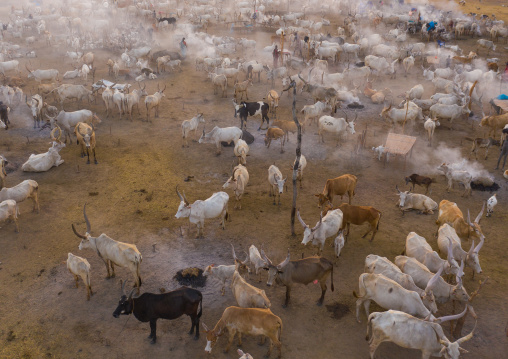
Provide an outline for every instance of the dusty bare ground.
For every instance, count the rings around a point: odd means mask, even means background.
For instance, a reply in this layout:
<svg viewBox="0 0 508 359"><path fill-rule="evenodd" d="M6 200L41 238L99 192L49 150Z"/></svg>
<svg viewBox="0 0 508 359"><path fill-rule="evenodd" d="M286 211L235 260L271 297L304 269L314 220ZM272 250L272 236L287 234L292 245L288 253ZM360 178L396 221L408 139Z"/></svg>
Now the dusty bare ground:
<svg viewBox="0 0 508 359"><path fill-rule="evenodd" d="M93 234L106 233L114 239L136 244L143 255L141 271L144 291L158 293L161 287L170 290L180 287L172 278L177 270L185 267L232 263L230 243L234 244L239 255L252 244L263 245L274 262L283 260L288 246L294 259L315 253L315 249L301 247L302 230L297 222L297 237L291 237L289 228L292 184L282 198L282 206L273 206L268 194L267 169L274 162L287 176L295 155L295 135L280 155L277 143L267 150L263 144L263 132L256 132L258 118L249 122L249 128L256 137L248 159L250 181L241 210L231 210L232 220L223 232L216 219L206 222L205 239L195 240L196 229L186 221L173 218L179 203L174 188L179 184L190 200L203 199L220 190L228 175L233 158L232 148L224 148L221 156L215 157L215 146L192 143L188 149L181 149L180 123L199 112L204 112L207 130L215 126L237 126L230 98L223 99L213 95L211 84L187 61L183 72L165 75L160 82L167 84L166 98L161 107L161 116L150 123L133 120L105 119L97 132L99 165L86 165L74 142L61 151L64 165L41 174L27 174L18 169L7 175L9 187L29 177L40 184L41 214L31 213L31 203L21 203L20 234L15 234L13 224L2 224L0 231L0 358L120 358L163 357L188 358L205 357L203 336L196 343L187 333L191 323L187 317L172 321L159 321L157 345L149 345L149 325L130 318L113 319L112 314L120 295L120 279L132 279L128 270L119 268L115 279L105 280L106 271L102 262L93 251L78 251L79 239L71 232L71 222L83 230L82 207L86 202ZM435 238L437 214L427 216L409 212L403 217L397 208L395 186L404 187L403 177L414 172L422 173L422 164L409 162L405 170L401 159L392 160L385 168L367 149L357 156L351 154L357 135L349 136L338 149L328 136L325 144L319 143L314 125L303 136L302 151L308 161L303 190L299 190L298 203L304 219L312 226L320 217L314 194L319 192L327 179L347 173L355 174L359 180L354 204L372 205L383 212L379 233L372 244L360 238L366 228L352 227L352 234L339 259L334 259L333 248L327 244L323 255L334 261L335 292L327 292L323 308L315 305L320 293L317 285L295 287L289 309L281 308L285 289L251 281L255 285L266 290L274 313L283 319L282 349L284 358L368 358L368 345L365 341L366 319L362 312L362 325L354 319L355 302L352 292L356 288L366 254L374 253L392 259L402 251L406 235L411 231L421 234L437 249ZM507 184L497 170L495 178L502 188L498 191L499 203L493 216L482 220L482 227L487 239L481 254L483 274L471 280L471 269L466 270L465 285L469 292L475 290L479 279L489 276L490 280L473 304L479 319L475 337L465 344L469 358L504 358L508 349L506 340L507 308L506 252ZM0 133L0 152L18 168L30 154L46 151L48 147L48 131L39 132L31 129L26 107L22 105L12 113L13 128ZM427 147L421 125L412 133L418 136L414 158L429 157L428 164L437 165L441 158L434 150L443 141L450 147L458 147L466 157L471 143L463 140L464 136L482 135L482 131L465 120L454 125L454 131L438 127L434 149ZM230 290L221 298L219 282L209 279L202 291L204 296L202 321L210 326L215 324L226 307L236 304ZM92 285L96 294L87 303L84 288L76 289L64 263L68 251L86 257L92 266ZM384 143L389 127L378 118L382 105L370 105L359 113L356 128L361 131L368 124L367 148ZM461 209L477 214L489 193L474 191L471 198L461 198L459 188L446 194L444 177L438 176L431 197L438 202L442 199L456 201ZM418 358L420 353L384 343L377 352L377 358ZM54 53L38 47L40 68L56 66L63 71L70 68ZM419 81L414 74L383 82L379 87L389 86L398 94ZM246 338L242 349L259 359L267 347L257 347L255 338ZM211 356L215 358L237 358L236 350L222 354L226 339L222 337ZM252 88L250 99L261 99L270 88L264 79ZM105 62L109 54L98 51L97 79L107 75ZM280 118L290 119L290 100L284 94L281 104ZM498 152L497 147L483 164L490 170L494 168ZM452 304L439 306L439 315L452 313ZM297 101L298 109L312 100L299 94ZM83 105L105 115L101 104ZM469 319L463 331L470 332L474 323ZM147 85L150 94L156 90L156 82ZM79 104L66 105L67 110L79 109ZM195 177L190 183L182 180L189 175ZM427 96L433 88L425 83ZM370 311L380 310L375 304Z"/></svg>

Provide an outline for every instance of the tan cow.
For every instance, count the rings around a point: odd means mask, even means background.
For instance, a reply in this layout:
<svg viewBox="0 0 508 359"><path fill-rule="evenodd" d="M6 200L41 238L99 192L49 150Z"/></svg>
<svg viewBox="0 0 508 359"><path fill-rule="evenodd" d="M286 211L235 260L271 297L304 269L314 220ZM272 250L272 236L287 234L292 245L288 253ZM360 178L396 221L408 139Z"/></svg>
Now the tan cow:
<svg viewBox="0 0 508 359"><path fill-rule="evenodd" d="M436 223L438 226L438 231L442 224L448 223L454 228L458 236L463 240L473 239L478 243L485 238L483 234L479 223L484 212L485 204L473 223L470 220L469 209L468 212L468 218L467 223L464 219L463 214L456 203L446 200L442 200L439 205L439 215Z"/></svg>
<svg viewBox="0 0 508 359"><path fill-rule="evenodd" d="M374 239L379 227L379 221L381 217L382 213L378 210L371 206L356 206L343 203L337 208L341 210L343 214L343 218L342 225L340 229L343 230L347 227L347 232L345 236L347 240L349 233L350 224L361 225L367 222L370 224L370 229L361 237L364 238L371 232L373 233L370 242ZM333 208L329 202L324 209L323 214L327 213L327 212Z"/></svg>
<svg viewBox="0 0 508 359"><path fill-rule="evenodd" d="M276 120L273 122L273 126L275 126L283 130L284 132L284 140L288 142L289 142L289 131L293 134L297 132L297 127L294 121L284 120Z"/></svg>
<svg viewBox="0 0 508 359"><path fill-rule="evenodd" d="M355 189L357 182L357 177L353 175L349 174L345 174L334 179L328 179L326 183L322 193L318 194L315 194L319 202L317 206L321 208L325 203L329 202L333 204L333 199L335 195L340 195L341 199L346 193L348 196L348 203L351 204L352 199L355 194Z"/></svg>
<svg viewBox="0 0 508 359"><path fill-rule="evenodd" d="M508 112L501 115L491 116L487 116L481 119L480 126L481 127L485 126L490 128L489 132L489 136L491 136L495 139L495 133L499 131L504 128L504 126L508 125Z"/></svg>
<svg viewBox="0 0 508 359"><path fill-rule="evenodd" d="M205 348L206 352L211 353L213 347L216 343L218 338L227 330L229 334L229 341L224 351L228 352L231 346L235 336L238 332L239 345L242 345L241 334L254 335L263 335L263 343L266 337L270 338L270 347L265 357L269 357L274 344L278 350L278 358L281 358L281 344L280 339L282 331L282 320L268 309L252 308L242 308L233 306L226 308L221 318L217 323L215 327L211 330L202 322L207 338L207 344Z"/></svg>
<svg viewBox="0 0 508 359"><path fill-rule="evenodd" d="M268 149L269 148L272 140L275 140L280 139L281 144L281 148L280 152L282 153L284 152L283 147L285 143L285 133L282 129L274 127L270 127L272 128L269 128L265 136L265 147L266 145Z"/></svg>
<svg viewBox="0 0 508 359"><path fill-rule="evenodd" d="M270 308L271 306L270 300L267 297L265 291L257 288L246 282L244 278L240 275L238 271L240 264L239 260L235 260L235 269L232 280L231 287L233 294L239 306L245 308Z"/></svg>

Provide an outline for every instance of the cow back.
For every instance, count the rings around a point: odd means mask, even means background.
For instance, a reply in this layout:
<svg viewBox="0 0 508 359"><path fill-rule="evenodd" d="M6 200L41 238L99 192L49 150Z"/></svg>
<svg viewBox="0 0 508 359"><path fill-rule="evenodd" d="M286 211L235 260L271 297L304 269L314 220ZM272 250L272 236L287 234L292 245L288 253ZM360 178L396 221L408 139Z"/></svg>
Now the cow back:
<svg viewBox="0 0 508 359"><path fill-rule="evenodd" d="M320 279L333 269L333 264L326 258L317 256L313 256L298 260L290 261L286 269L278 276L285 285L293 283L308 284L316 279Z"/></svg>

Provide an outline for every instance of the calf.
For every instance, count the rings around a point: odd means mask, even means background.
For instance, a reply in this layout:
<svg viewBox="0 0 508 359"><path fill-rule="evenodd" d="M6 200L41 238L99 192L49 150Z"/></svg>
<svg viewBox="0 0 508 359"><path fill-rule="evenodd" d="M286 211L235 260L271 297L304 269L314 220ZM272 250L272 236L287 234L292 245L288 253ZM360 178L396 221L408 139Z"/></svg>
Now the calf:
<svg viewBox="0 0 508 359"><path fill-rule="evenodd" d="M258 281L261 282L261 273L259 270L263 268L267 267L267 262L265 262L257 248L253 245L252 244L249 248L249 261L252 267L253 266L254 266L254 270L256 275L258 275Z"/></svg>
<svg viewBox="0 0 508 359"><path fill-rule="evenodd" d="M322 291L321 296L317 302L318 307L322 305L327 288L326 283L327 279L331 274L331 291L334 292L333 275L333 263L323 257L316 256L290 261L290 255L289 250L285 260L278 265L274 265L266 255L262 249L261 254L263 258L267 263L268 276L267 285L271 287L274 281L286 287L286 296L283 308L287 307L289 303L291 290L294 284L302 284L306 285L312 282L318 281Z"/></svg>
<svg viewBox="0 0 508 359"><path fill-rule="evenodd" d="M350 205L355 194L355 189L357 182L357 177L351 174L347 174L338 177L334 179L328 179L326 183L322 193L314 195L318 198L318 207L322 206L328 202L333 203L333 199L335 195L339 195L342 198L346 193L348 196L348 202Z"/></svg>
<svg viewBox="0 0 508 359"><path fill-rule="evenodd" d="M234 208L238 208L241 209L241 199L244 193L246 187L249 181L249 174L247 169L244 165L240 164L234 168L231 176L226 182L223 186L223 189L232 188L236 198L236 203Z"/></svg>
<svg viewBox="0 0 508 359"><path fill-rule="evenodd" d="M302 188L303 172L307 165L307 161L304 155L302 154L301 153L300 158L299 164L298 166L296 176L296 180L300 182L300 188ZM297 160L296 157L293 165L290 166L290 170L293 171Z"/></svg>
<svg viewBox="0 0 508 359"><path fill-rule="evenodd" d="M479 126L482 127L489 127L490 129L488 135L491 136L495 136L495 134L505 126L508 125L508 112L501 115L493 116L487 116L483 118L482 119Z"/></svg>
<svg viewBox="0 0 508 359"><path fill-rule="evenodd" d="M431 184L436 182L434 179L424 176L419 175L415 173L405 178L406 186L410 181L412 184L412 191L414 191L415 185L418 185L426 188L425 196L429 191L429 188Z"/></svg>
<svg viewBox="0 0 508 359"><path fill-rule="evenodd" d="M90 151L92 151L94 158L94 163L98 164L96 157L96 150L95 152L96 143L95 130L93 125L91 126L83 122L79 122L76 126L74 132L76 136L77 140L77 144L81 144L81 157L87 156L87 164L90 164Z"/></svg>
<svg viewBox="0 0 508 359"><path fill-rule="evenodd" d="M10 219L14 220L15 228L15 232L19 232L18 219L19 210L16 201L10 199L6 200L0 201L0 221L4 221Z"/></svg>
<svg viewBox="0 0 508 359"><path fill-rule="evenodd" d="M161 294L144 293L137 298L132 298L134 288L128 297L124 291L117 307L113 313L113 317L117 318L121 315L128 315L133 314L140 322L150 322L150 333L149 338L152 344L156 344L156 324L158 319L164 319L173 320L185 314L191 317L191 326L190 335L194 334L194 329L196 329L195 340L199 339L199 320L202 314L202 295L200 291L190 288L182 287L173 291ZM122 288L122 292L125 285L125 281Z"/></svg>
<svg viewBox="0 0 508 359"><path fill-rule="evenodd" d="M280 96L279 95L275 90L270 90L267 95L267 99L270 107L270 112L276 116L276 112L279 105Z"/></svg>
<svg viewBox="0 0 508 359"><path fill-rule="evenodd" d="M293 134L297 132L297 127L294 121L284 120L277 120L273 122L273 126L277 127L284 131L284 141L290 142L289 141L289 132L293 133Z"/></svg>
<svg viewBox="0 0 508 359"><path fill-rule="evenodd" d="M373 207L369 206L356 206L344 203L337 207L342 211L343 215L343 219L342 224L340 229L344 230L347 224L347 232L345 236L346 240L349 235L349 228L351 223L355 225L361 225L367 222L370 224L370 229L361 237L364 238L372 231L372 236L370 240L372 242L379 228L379 223L382 213L378 210Z"/></svg>
<svg viewBox="0 0 508 359"><path fill-rule="evenodd" d="M268 115L269 109L269 104L265 102L261 101L257 102L242 102L238 105L235 99L233 99L233 103L235 108L235 112L234 117L236 118L238 113L241 120L241 128L242 130L245 122L245 126L247 126L247 120L248 116L252 116L261 115L262 119L261 123L258 129L258 131L262 129L263 124L266 120L267 129L269 125L269 119Z"/></svg>
<svg viewBox="0 0 508 359"><path fill-rule="evenodd" d="M272 141L273 140L280 140L281 146L280 153L284 153L283 147L285 143L285 133L282 129L275 127L271 127L271 129L270 127L265 135L265 140L264 138L265 145L268 149L269 148Z"/></svg>
<svg viewBox="0 0 508 359"><path fill-rule="evenodd" d="M277 204L276 203L275 198L278 197L278 203L280 206L280 194L282 194L284 190L284 186L286 182L287 178L283 178L283 176L279 169L275 165L271 165L268 170L268 180L270 185L269 196L274 198L273 205Z"/></svg>
<svg viewBox="0 0 508 359"><path fill-rule="evenodd" d="M217 341L218 337L222 335L227 330L229 334L229 341L224 351L228 352L233 342L235 335L238 334L239 341L239 345L243 345L241 339L242 334L247 335L263 335L263 343L266 336L270 339L270 346L268 351L265 356L269 358L274 344L277 348L279 353L278 358L281 358L281 344L280 339L282 331L282 320L268 309L252 308L241 308L233 306L226 308L221 318L217 323L215 327L210 330L203 322L203 326L207 335L207 343L205 351L210 354Z"/></svg>
<svg viewBox="0 0 508 359"><path fill-rule="evenodd" d="M248 88L249 86L253 86L252 80L250 78L242 82L238 82L234 84L234 96L235 100L238 100L238 97L241 93L240 101L243 99L244 93L248 101Z"/></svg>
<svg viewBox="0 0 508 359"><path fill-rule="evenodd" d="M221 154L221 142L226 142L228 143L233 142L236 144L239 139L241 138L243 133L241 129L234 127L218 128L220 127L216 126L210 132L205 134L205 129L203 129L203 133L198 142L199 143L215 143L217 148L216 154L219 155Z"/></svg>
<svg viewBox="0 0 508 359"><path fill-rule="evenodd" d="M475 159L477 159L477 154L479 149L481 148L485 148L485 160L487 159L489 148L493 146L500 146L500 141L496 140L491 137L487 138L489 139L480 138L476 138L473 140L473 144L469 156L469 158L473 152L475 155Z"/></svg>
<svg viewBox="0 0 508 359"><path fill-rule="evenodd" d="M182 147L189 147L188 142L188 137L191 131L195 131L194 132L195 135L197 133L197 129L200 123L205 123L205 121L201 112L194 117L190 120L184 120L182 123L182 134L183 142Z"/></svg>
<svg viewBox="0 0 508 359"><path fill-rule="evenodd" d="M73 255L72 253L68 253L67 266L68 270L74 275L76 288L78 288L79 277L81 277L86 286L87 292L87 300L90 300L90 296L94 294L93 293L90 282L90 266L89 262L85 259L78 256Z"/></svg>
<svg viewBox="0 0 508 359"><path fill-rule="evenodd" d="M227 279L232 279L234 274L235 270L235 265L221 265L217 266L214 264L210 264L212 265L207 266L203 274L204 276L210 275L218 279L222 282L221 294L224 295L225 291L225 284ZM248 256L244 261L237 260L233 245L231 245L233 257L238 264L238 268L236 268L236 271L241 274L246 274L250 272L250 270L247 265L249 258Z"/></svg>

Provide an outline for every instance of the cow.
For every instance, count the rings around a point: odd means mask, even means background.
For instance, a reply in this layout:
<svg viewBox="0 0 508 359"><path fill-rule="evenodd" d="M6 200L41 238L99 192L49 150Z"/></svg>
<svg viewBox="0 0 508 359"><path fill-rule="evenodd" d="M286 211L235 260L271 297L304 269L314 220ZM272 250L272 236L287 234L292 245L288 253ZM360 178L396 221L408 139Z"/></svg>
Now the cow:
<svg viewBox="0 0 508 359"><path fill-rule="evenodd" d="M83 85L63 84L58 87L52 90L50 94L56 91L57 96L58 95L63 111L63 104L65 100L70 99L78 99L76 100L81 101L87 98L89 103L94 101L95 99L94 95L95 91L90 90L86 89Z"/></svg>
<svg viewBox="0 0 508 359"><path fill-rule="evenodd" d="M297 170L296 171L296 180L299 181L300 185L300 188L303 188L302 184L303 176L303 172L307 165L307 161L304 155L302 154L301 153ZM294 167L296 163L297 159L296 157L293 165L290 166L290 170L293 171L294 171Z"/></svg>
<svg viewBox="0 0 508 359"><path fill-rule="evenodd" d="M411 193L411 189L403 192L398 189L398 186L396 186L399 196L399 207L403 215L405 211L413 209L418 210L420 214L433 214L436 209L438 208L438 204L429 197L421 194Z"/></svg>
<svg viewBox="0 0 508 359"><path fill-rule="evenodd" d="M216 156L221 154L221 142L228 142L226 143L234 142L236 146L237 141L241 138L243 133L241 129L234 127L218 128L220 127L216 126L210 132L205 134L205 129L203 129L203 133L198 142L199 143L215 143L217 148Z"/></svg>
<svg viewBox="0 0 508 359"><path fill-rule="evenodd" d="M302 92L308 92L311 96L315 102L322 101L328 103L332 108L332 114L336 112L336 108L337 101L338 91L331 87L325 87L317 85L312 85L305 81L298 73L298 76L304 84L302 88Z"/></svg>
<svg viewBox="0 0 508 359"><path fill-rule="evenodd" d="M422 109L413 102L409 101L402 109L392 108L392 104L388 107L385 106L382 110L380 114L380 118L384 119L392 123L393 128L397 124L403 124L407 121L410 121L413 126L416 120L424 120Z"/></svg>
<svg viewBox="0 0 508 359"><path fill-rule="evenodd" d="M47 152L39 154L31 154L29 158L22 166L22 170L25 172L43 172L47 171L54 166L58 166L65 162L64 161L59 154L60 150L66 146L60 140L62 133L61 129L57 125L51 132L52 145ZM59 133L58 138L55 138L55 134L58 129Z"/></svg>
<svg viewBox="0 0 508 359"><path fill-rule="evenodd" d="M237 158L239 164L246 165L246 157L248 156L249 148L248 144L243 139L239 139L236 143L234 149L234 154Z"/></svg>
<svg viewBox="0 0 508 359"><path fill-rule="evenodd" d="M269 148L271 144L272 140L280 140L281 147L280 152L280 153L284 153L283 147L285 143L285 139L286 133L282 129L275 127L270 127L267 132L266 132L264 141L267 148Z"/></svg>
<svg viewBox="0 0 508 359"><path fill-rule="evenodd" d="M5 72L14 70L15 71L19 74L18 75L20 74L19 65L19 61L15 60L9 60L11 61L0 62L0 73L5 76Z"/></svg>
<svg viewBox="0 0 508 359"><path fill-rule="evenodd" d="M361 237L364 238L372 231L372 236L370 240L372 242L379 228L379 223L382 213L378 210L371 206L356 206L345 203L343 203L337 207L343 214L343 219L342 224L340 230L345 230L347 225L347 231L345 234L345 238L349 237L350 225L351 223L355 225L361 225L368 222L370 226L369 230ZM330 203L325 208L324 212L333 208Z"/></svg>
<svg viewBox="0 0 508 359"><path fill-rule="evenodd" d="M32 71L26 66L28 73L29 71L28 78L32 78L36 80L36 81L40 83L43 81L59 81L59 71L55 69L42 70L38 69L39 70Z"/></svg>
<svg viewBox="0 0 508 359"><path fill-rule="evenodd" d="M430 116L435 119L450 119L450 126L453 122L453 120L461 118L463 116L469 115L471 111L470 110L467 103L461 106L456 104L448 105L438 103L430 106Z"/></svg>
<svg viewBox="0 0 508 359"><path fill-rule="evenodd" d="M186 200L185 193L181 194L176 186L176 192L181 201L176 214L174 218L189 218L190 223L193 223L197 225L197 238L203 238L204 220L214 218L220 217L223 231L225 228L225 220L229 218L228 209L229 194L222 192L218 192L213 194L212 196L205 200L198 200L191 204Z"/></svg>
<svg viewBox="0 0 508 359"><path fill-rule="evenodd" d="M280 128L284 133L284 142L289 142L289 132L294 133L292 134L297 133L297 126L295 122L291 120L277 120L273 121L273 126L276 127Z"/></svg>
<svg viewBox="0 0 508 359"><path fill-rule="evenodd" d="M200 291L190 288L184 287L162 294L144 293L140 296L136 298L132 298L133 291L127 296L124 291L125 281L122 286L122 295L118 305L113 314L116 319L121 315L128 315L133 314L140 322L150 322L150 334L148 338L151 339L151 344L155 344L157 339L156 334L156 324L158 319L165 319L172 320L180 317L185 314L191 318L191 328L189 335L193 335L196 328L195 340L199 339L199 323L202 313L202 295Z"/></svg>
<svg viewBox="0 0 508 359"><path fill-rule="evenodd" d="M322 193L314 195L318 198L318 207L322 207L325 203L329 202L333 204L333 199L336 194L342 198L346 193L348 196L348 202L350 205L355 194L355 188L357 184L357 177L353 175L349 174L345 174L334 179L328 179L326 183Z"/></svg>
<svg viewBox="0 0 508 359"><path fill-rule="evenodd" d="M267 267L267 264L263 258L262 258L260 253L256 246L252 245L249 248L249 260L250 264L254 271L257 276L258 274L258 282L261 282L261 274L260 269Z"/></svg>
<svg viewBox="0 0 508 359"><path fill-rule="evenodd" d="M487 202L487 212L486 217L490 217L492 214L494 210L494 208L497 204L497 194L495 194L489 198Z"/></svg>
<svg viewBox="0 0 508 359"><path fill-rule="evenodd" d="M250 273L250 269L248 266L249 256L243 261L239 260L236 256L234 247L231 243L233 257L235 261L235 265L220 265L216 266L215 264L208 265L203 272L203 275L206 276L210 275L218 279L222 282L221 295L224 296L225 292L225 284L227 279L232 279L234 274L235 270L241 275ZM236 268L236 264L238 264L238 268Z"/></svg>
<svg viewBox="0 0 508 359"><path fill-rule="evenodd" d="M203 322L203 326L207 335L207 344L204 350L210 354L217 341L218 337L222 335L227 330L229 337L228 343L224 351L228 352L233 342L235 335L238 334L239 344L242 345L241 335L263 335L263 344L266 337L270 338L270 345L265 357L269 357L274 345L278 348L278 358L281 358L281 344L280 340L282 332L282 320L268 309L254 308L244 308L229 306L223 313L221 318L213 329L209 329Z"/></svg>
<svg viewBox="0 0 508 359"><path fill-rule="evenodd" d="M19 211L16 201L10 199L6 199L8 200L0 201L0 221L3 221L11 219L14 221L15 227L15 232L18 233L19 231L18 219Z"/></svg>
<svg viewBox="0 0 508 359"><path fill-rule="evenodd" d="M318 307L322 305L327 288L326 283L328 276L331 275L331 291L334 292L333 275L333 263L324 257L314 256L290 261L290 256L289 249L286 259L278 265L274 265L266 255L262 248L261 253L262 257L267 264L268 276L267 285L272 286L274 282L286 286L286 294L283 306L285 308L289 305L292 286L295 284L302 284L306 285L314 281L318 281L322 291L321 296L317 302Z"/></svg>
<svg viewBox="0 0 508 359"><path fill-rule="evenodd" d="M421 298L423 303L428 309L432 309L436 306L435 302L435 298L431 289L427 286L425 290L417 286L411 276L402 272L399 268L385 257L381 257L376 255L371 254L366 257L364 271L367 273L372 273L381 274L390 279L396 282L406 289L418 293Z"/></svg>
<svg viewBox="0 0 508 359"><path fill-rule="evenodd" d="M139 272L139 268L142 261L142 256L135 245L117 241L103 233L97 237L92 237L91 232L91 226L86 214L86 205L85 203L83 210L84 217L87 229L84 235L77 232L73 223L72 226L73 233L82 240L78 246L79 250L90 249L97 252L98 256L104 261L107 269L107 278L115 277L115 272L114 265L121 267L125 267L129 269L135 278L135 284L139 295L139 289L142 283L142 282Z"/></svg>
<svg viewBox="0 0 508 359"><path fill-rule="evenodd" d="M232 280L231 285L232 292L239 306L243 308L263 308L268 309L271 305L270 301L267 297L265 291L257 288L246 282L238 272L239 262L235 260L235 269Z"/></svg>
<svg viewBox="0 0 508 359"><path fill-rule="evenodd" d="M487 49L487 57L491 50L494 51L496 50L496 46L492 41L483 39L478 39L480 40L477 40L478 47L476 53L479 53L479 48L481 47Z"/></svg>
<svg viewBox="0 0 508 359"><path fill-rule="evenodd" d="M433 313L437 312L437 307L434 301L432 308L428 309L424 304L419 294L415 292L406 289L396 282L381 274L369 273L362 273L359 278L359 294L353 291L353 295L357 298L356 305L356 319L360 324L360 309L363 303L367 318L369 315L370 302L373 301L383 308L388 309L400 310L400 311L423 318L429 317L433 318ZM429 282L428 288L431 288L436 279L436 274Z"/></svg>
<svg viewBox="0 0 508 359"><path fill-rule="evenodd" d="M123 100L123 104L124 112L128 114L129 114L131 121L132 119L132 111L134 106L136 106L138 111L138 116L140 113L139 106L139 102L141 98L141 97L149 95L148 94L145 89L147 85L144 85L142 89L140 85L139 84L140 89L135 89L130 93L124 95Z"/></svg>
<svg viewBox="0 0 508 359"><path fill-rule="evenodd" d="M429 191L429 188L431 184L436 182L435 180L429 177L419 175L415 173L411 175L406 177L405 178L406 185L411 182L412 184L412 189L410 190L414 191L415 185L418 185L426 188L425 196Z"/></svg>
<svg viewBox="0 0 508 359"><path fill-rule="evenodd" d="M198 113L197 115L190 120L184 120L182 123L182 134L183 142L182 147L189 147L188 142L188 138L191 131L195 131L194 132L195 135L197 133L197 129L200 123L205 123L205 119L203 117L203 113Z"/></svg>
<svg viewBox="0 0 508 359"><path fill-rule="evenodd" d="M87 300L90 300L90 296L94 294L91 287L90 278L90 265L88 261L84 258L75 255L71 253L68 253L68 257L66 262L68 270L74 275L76 288L78 288L79 277L81 277L86 287L87 291Z"/></svg>
<svg viewBox="0 0 508 359"><path fill-rule="evenodd" d="M428 359L432 356L437 357L445 356L445 358L458 359L461 352L468 352L460 347L461 344L471 339L476 327L476 323L471 333L451 343L445 335L442 327L437 323L416 318L409 314L394 310L390 310L385 312L376 312L371 314L368 319L367 335L365 339L369 341L370 358L373 359L377 348L383 341L390 341L404 348L417 349L422 351L422 359ZM466 311L469 307L467 305L465 311L461 314L439 318L441 323L448 320L455 320L465 315ZM369 332L373 332L371 338L369 339Z"/></svg>
<svg viewBox="0 0 508 359"><path fill-rule="evenodd" d="M499 132L499 130L503 129L504 126L508 125L508 112L501 115L493 116L487 116L481 119L480 125L478 126L483 127L489 127L490 129L488 133L489 136L495 136L495 134Z"/></svg>
<svg viewBox="0 0 508 359"><path fill-rule="evenodd" d="M480 226L480 221L486 204L484 202L482 209L477 216L472 224L470 220L469 209L468 214L467 223L464 219L463 213L461 212L456 203L446 200L442 200L439 205L439 215L436 224L439 227L446 223L450 224L455 230L458 236L463 240L467 240L472 239L477 241L477 244L485 238Z"/></svg>
<svg viewBox="0 0 508 359"><path fill-rule="evenodd" d="M329 211L323 218L322 214L318 223L312 228L305 224L300 215L299 209L297 212L297 217L301 224L304 230L304 236L302 242L303 245L307 245L311 240L313 245L318 245L318 255L320 255L324 247L326 239L332 237L341 237L343 236L341 228L343 225L343 212L339 209Z"/></svg>
<svg viewBox="0 0 508 359"><path fill-rule="evenodd" d="M234 117L236 118L238 114L241 121L241 129L244 129L244 123L245 121L245 129L247 126L247 120L248 116L253 116L260 115L262 119L261 123L257 131L269 128L269 120L268 113L270 107L268 103L262 101L256 102L241 102L239 105L234 98L233 102L235 109ZM262 128L263 124L266 120L266 128Z"/></svg>
<svg viewBox="0 0 508 359"><path fill-rule="evenodd" d="M318 121L318 136L320 136L322 144L324 141L324 132L328 132L333 134L337 136L337 141L336 146L339 146L339 142L341 138L349 132L351 134L355 134L354 126L357 114L354 121L348 121L348 115L344 112L346 116L345 118L335 118L331 116L322 116Z"/></svg>
<svg viewBox="0 0 508 359"><path fill-rule="evenodd" d="M234 209L238 208L241 209L241 199L244 193L246 187L249 181L249 174L247 169L244 165L240 164L234 168L231 176L226 182L223 186L223 190L231 187L235 195L236 201L237 201L235 205Z"/></svg>
<svg viewBox="0 0 508 359"><path fill-rule="evenodd" d="M4 187L0 189L0 202L8 200L14 200L18 204L29 198L33 201L33 212L37 211L38 214L40 210L39 201L39 186L37 182L33 180L25 180L15 186L10 188Z"/></svg>
<svg viewBox="0 0 508 359"><path fill-rule="evenodd" d="M473 152L475 154L475 158L477 161L477 154L479 149L481 148L485 148L485 161L487 158L489 149L493 146L500 146L500 141L496 140L491 137L487 138L489 139L480 138L476 138L473 140L473 144L468 158L470 157Z"/></svg>
<svg viewBox="0 0 508 359"><path fill-rule="evenodd" d="M457 275L459 270L459 265L454 257L450 254L447 255L447 260L441 259L438 253L432 250L431 246L427 242L424 237L420 236L414 232L410 232L406 238L405 249L405 254L416 259L427 267L430 271L435 273L442 267L444 273ZM452 244L447 242L444 245L451 249Z"/></svg>
<svg viewBox="0 0 508 359"><path fill-rule="evenodd" d="M312 105L305 105L300 112L305 114L304 115L304 119L302 122L302 132L305 132L305 126L309 125L310 126L312 122L313 118L317 120L324 111L328 109L331 110L331 106L325 102L319 101Z"/></svg>
<svg viewBox="0 0 508 359"><path fill-rule="evenodd" d="M90 150L92 151L94 158L94 163L98 164L96 157L96 153L95 149L96 145L96 140L95 131L94 127L87 124L88 123L80 122L75 126L74 132L76 136L77 140L77 144L81 145L81 157L87 156L87 164L90 164Z"/></svg>
<svg viewBox="0 0 508 359"><path fill-rule="evenodd" d="M438 246L441 253L453 258L457 261L464 261L466 265L472 268L474 277L475 272L481 275L482 271L479 261L479 253L484 243L484 239L480 241L476 247L474 239L468 252L461 248L461 241L454 229L449 224L445 223L438 229Z"/></svg>
<svg viewBox="0 0 508 359"><path fill-rule="evenodd" d="M442 277L438 277L433 284L431 288L435 297L436 303L445 303L451 300L456 300L462 302L467 302L470 298L462 284L463 269L464 263L463 261L456 277L457 284L453 285L446 283ZM429 280L434 277L434 273L430 272L426 266L414 258L403 256L397 256L395 259L395 264L400 268L402 272L410 275L413 279L416 285L423 289L428 287ZM437 272L440 273L443 271L443 267Z"/></svg>
<svg viewBox="0 0 508 359"><path fill-rule="evenodd" d="M270 185L269 197L273 196L273 205L277 204L276 203L276 197L278 197L278 205L280 205L280 194L283 194L284 188L287 178L283 178L283 176L279 169L275 165L271 165L268 170L268 181Z"/></svg>
<svg viewBox="0 0 508 359"><path fill-rule="evenodd" d="M150 113L153 108L154 110L154 117L159 117L159 106L162 99L165 95L164 92L166 88L166 84L162 90L161 91L159 84L158 85L158 89L153 95L149 95L145 97L145 104L147 115L147 121L151 120L150 119Z"/></svg>
<svg viewBox="0 0 508 359"><path fill-rule="evenodd" d="M40 123L42 122L42 117L41 112L43 105L43 101L41 96L37 94L33 96L32 95L29 102L27 96L25 96L25 101L28 107L30 108L34 122L34 128L39 127L40 127Z"/></svg>
<svg viewBox="0 0 508 359"><path fill-rule="evenodd" d="M249 77L248 79L242 82L238 82L234 84L234 95L235 101L237 100L239 95L241 94L240 101L243 99L244 93L248 101L248 87L253 85L252 81Z"/></svg>
<svg viewBox="0 0 508 359"><path fill-rule="evenodd" d="M102 123L100 119L96 114L89 110L83 110L68 112L61 110L56 117L51 117L48 115L46 115L47 123L43 127L50 125L51 127L55 127L57 125L62 128L65 133L65 143L67 143L67 137L71 142L71 133L74 133L75 126L79 123L85 123L91 125Z"/></svg>

